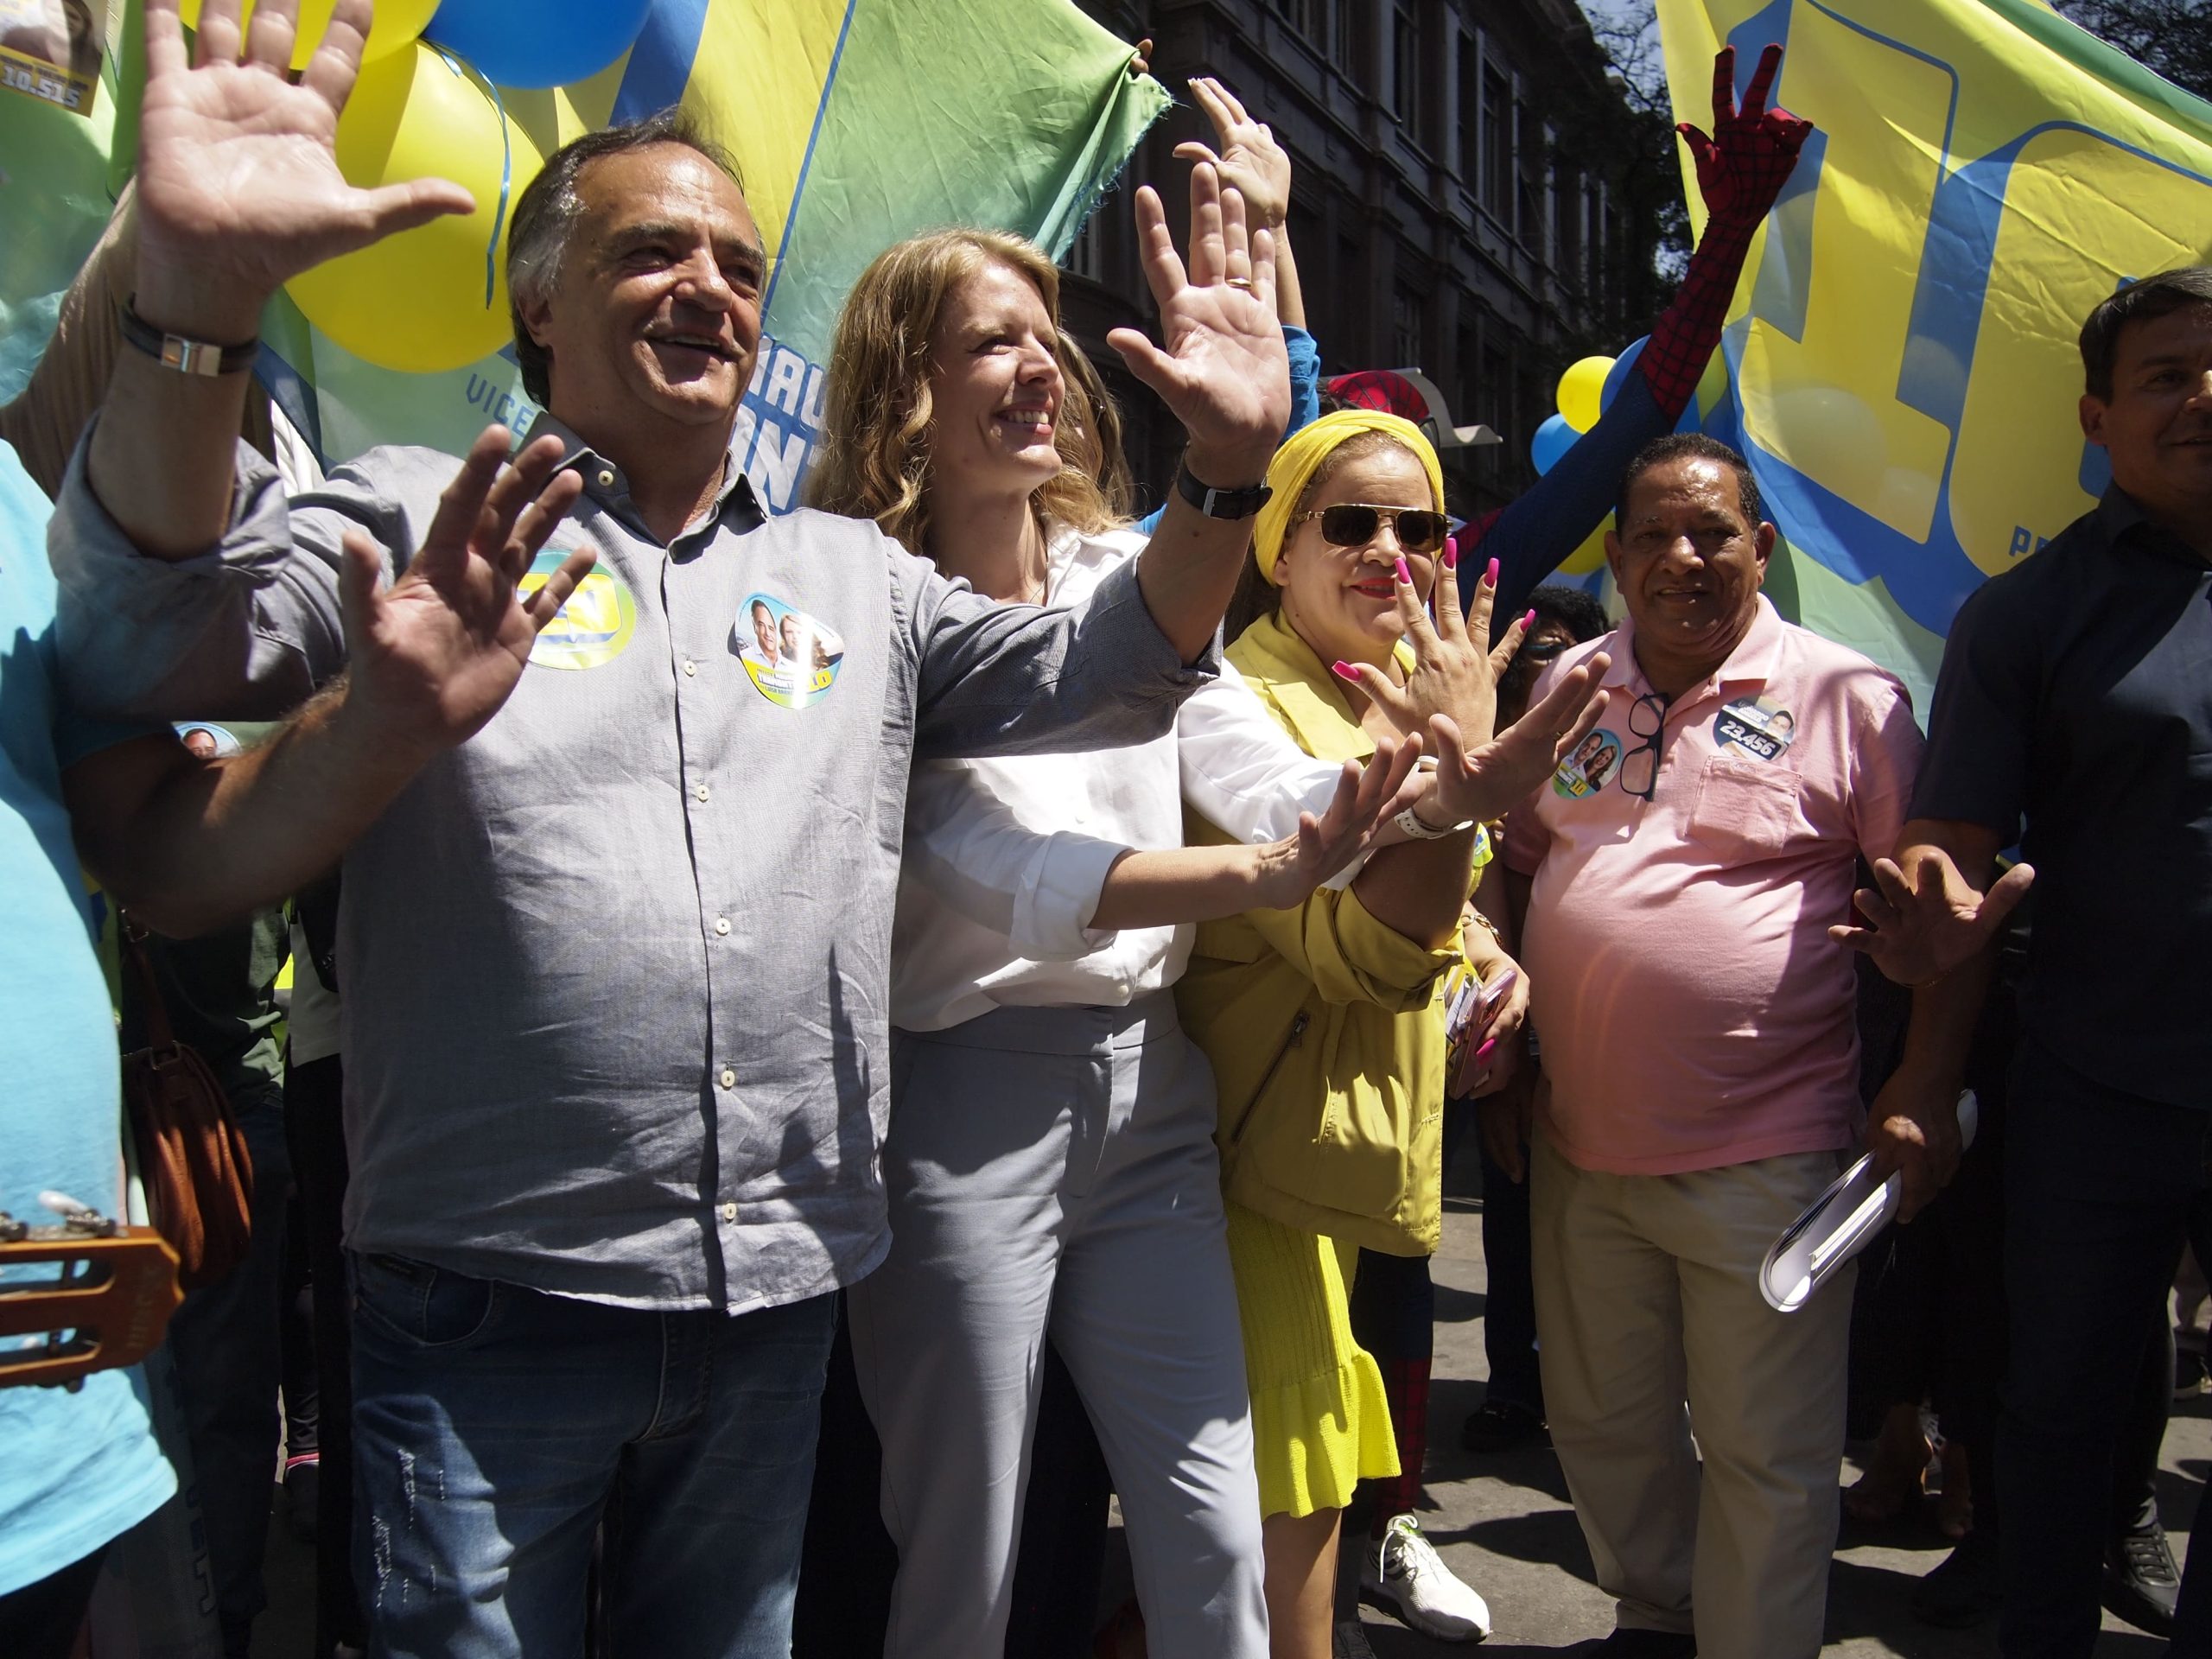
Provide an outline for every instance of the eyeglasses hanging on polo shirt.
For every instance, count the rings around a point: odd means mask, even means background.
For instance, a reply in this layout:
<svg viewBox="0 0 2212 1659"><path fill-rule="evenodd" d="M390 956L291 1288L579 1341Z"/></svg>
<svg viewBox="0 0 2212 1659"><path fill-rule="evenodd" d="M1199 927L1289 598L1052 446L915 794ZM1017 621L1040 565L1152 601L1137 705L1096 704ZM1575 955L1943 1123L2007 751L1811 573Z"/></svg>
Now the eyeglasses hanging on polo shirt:
<svg viewBox="0 0 2212 1659"><path fill-rule="evenodd" d="M1649 692L1638 697L1628 712L1628 726L1631 735L1642 741L1624 757L1618 774L1622 791L1648 801L1654 798L1664 722L1670 699L1659 692Z"/></svg>

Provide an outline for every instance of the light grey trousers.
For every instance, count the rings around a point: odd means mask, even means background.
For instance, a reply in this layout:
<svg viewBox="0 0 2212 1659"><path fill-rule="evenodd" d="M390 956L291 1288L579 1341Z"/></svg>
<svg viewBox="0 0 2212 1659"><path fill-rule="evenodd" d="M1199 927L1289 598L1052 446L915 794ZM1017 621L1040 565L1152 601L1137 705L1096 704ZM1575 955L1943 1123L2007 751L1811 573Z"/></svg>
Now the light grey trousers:
<svg viewBox="0 0 2212 1659"><path fill-rule="evenodd" d="M1266 1659L1268 1647L1258 1503L1240 1327L1211 1135L1217 1109L1211 1067L1177 1024L1171 995L1161 992L1128 1008L1004 1008L944 1032L894 1036L893 1116L883 1160L893 1240L887 1262L847 1293L858 1382L883 1444L882 1516L900 1554L886 1659L977 1659L1002 1651L1048 1328L1090 1414L1120 1497L1152 1659Z"/></svg>

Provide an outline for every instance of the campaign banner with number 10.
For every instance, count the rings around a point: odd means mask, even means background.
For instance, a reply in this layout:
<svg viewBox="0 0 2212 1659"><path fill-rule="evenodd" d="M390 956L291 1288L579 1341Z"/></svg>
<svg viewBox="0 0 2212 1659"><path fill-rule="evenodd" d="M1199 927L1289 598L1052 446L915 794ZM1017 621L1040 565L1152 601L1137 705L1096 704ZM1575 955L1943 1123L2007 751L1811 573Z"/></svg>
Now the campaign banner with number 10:
<svg viewBox="0 0 2212 1659"><path fill-rule="evenodd" d="M1705 423L1743 448L1792 553L1784 598L1805 624L1870 654L1913 683L1923 710L1951 616L1975 585L2025 558L2095 503L2109 478L2103 451L2084 443L2075 413L2083 383L2075 339L2086 314L2126 283L2175 266L2206 263L2212 241L2212 109L2031 0L1660 0L1660 22L1675 105L1682 119L1702 119L1714 51L1733 42L1745 78L1768 41L1787 48L1776 99L1818 128L1752 253L1723 343L1731 388ZM1694 219L1702 223L1693 175L1684 167Z"/></svg>

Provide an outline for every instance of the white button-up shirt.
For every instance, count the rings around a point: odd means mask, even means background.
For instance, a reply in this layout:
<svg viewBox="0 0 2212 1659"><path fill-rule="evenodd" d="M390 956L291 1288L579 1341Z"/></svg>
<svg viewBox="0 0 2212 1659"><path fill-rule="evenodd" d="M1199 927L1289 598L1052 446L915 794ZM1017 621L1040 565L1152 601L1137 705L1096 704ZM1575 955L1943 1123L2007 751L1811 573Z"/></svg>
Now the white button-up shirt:
<svg viewBox="0 0 2212 1659"><path fill-rule="evenodd" d="M1219 677L1184 701L1173 731L1145 744L1090 752L918 765L910 788L892 956L891 1023L911 1031L942 1030L1003 1006L1125 1006L1141 995L1174 984L1186 965L1195 930L1191 925L1101 932L1088 928L1109 868L1126 850L1181 848L1185 803L1240 841L1262 843L1292 835L1301 810L1325 811L1342 770L1298 748L1224 660ZM1048 606L1079 606L1106 575L1140 552L1145 537L1126 531L1089 536L1063 531L1049 549Z"/></svg>

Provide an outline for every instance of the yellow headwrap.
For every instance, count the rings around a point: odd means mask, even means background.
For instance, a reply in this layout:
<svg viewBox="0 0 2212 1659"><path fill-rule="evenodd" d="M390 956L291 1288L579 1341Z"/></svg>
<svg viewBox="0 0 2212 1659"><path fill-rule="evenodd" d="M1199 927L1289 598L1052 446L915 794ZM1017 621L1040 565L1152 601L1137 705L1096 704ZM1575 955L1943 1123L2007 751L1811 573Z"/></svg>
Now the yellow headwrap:
<svg viewBox="0 0 2212 1659"><path fill-rule="evenodd" d="M1356 407L1326 414L1293 434L1278 450L1268 469L1266 481L1274 493L1257 516L1254 532L1255 557L1264 575L1272 582L1293 513L1319 468L1334 450L1353 437L1370 431L1388 434L1415 454L1427 472L1437 507L1441 511L1445 495L1440 464L1432 443L1418 427L1399 416Z"/></svg>

